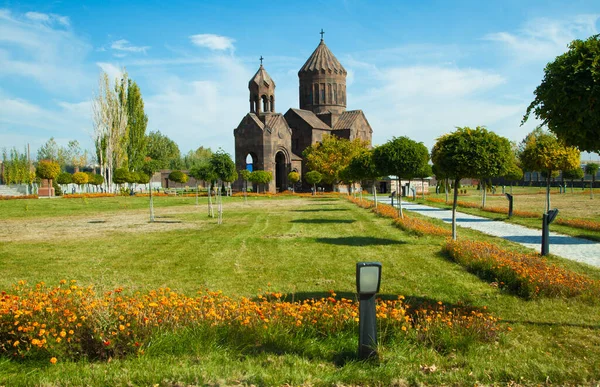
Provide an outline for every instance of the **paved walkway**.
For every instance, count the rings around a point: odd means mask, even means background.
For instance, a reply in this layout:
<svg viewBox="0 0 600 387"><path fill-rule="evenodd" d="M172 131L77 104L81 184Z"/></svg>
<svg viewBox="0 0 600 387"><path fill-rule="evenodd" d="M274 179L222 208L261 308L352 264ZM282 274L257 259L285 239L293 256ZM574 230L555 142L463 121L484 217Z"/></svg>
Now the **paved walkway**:
<svg viewBox="0 0 600 387"><path fill-rule="evenodd" d="M533 229L518 225L457 212L457 226L471 228L484 233L512 241L533 249L539 252L541 248L541 229ZM588 240L550 232L550 254L600 267L600 243ZM439 219L451 224L452 216L452 211L403 201L403 209L415 212L425 216ZM389 204L390 199L386 197L378 201Z"/></svg>

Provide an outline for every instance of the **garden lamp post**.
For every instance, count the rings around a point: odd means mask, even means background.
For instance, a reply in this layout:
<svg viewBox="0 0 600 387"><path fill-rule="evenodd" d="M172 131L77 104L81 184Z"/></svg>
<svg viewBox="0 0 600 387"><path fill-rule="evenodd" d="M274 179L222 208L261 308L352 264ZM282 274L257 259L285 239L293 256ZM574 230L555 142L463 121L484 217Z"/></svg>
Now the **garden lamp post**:
<svg viewBox="0 0 600 387"><path fill-rule="evenodd" d="M360 359L368 359L376 356L377 338L376 312L375 303L375 295L379 290L381 278L381 271L382 265L378 262L358 262L356 265L356 279L357 291L359 295L359 345L358 354Z"/></svg>

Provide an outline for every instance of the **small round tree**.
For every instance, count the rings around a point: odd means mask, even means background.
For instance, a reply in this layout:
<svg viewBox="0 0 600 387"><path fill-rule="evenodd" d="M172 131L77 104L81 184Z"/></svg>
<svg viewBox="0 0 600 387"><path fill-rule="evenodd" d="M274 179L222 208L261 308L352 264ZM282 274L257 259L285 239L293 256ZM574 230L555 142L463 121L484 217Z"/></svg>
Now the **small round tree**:
<svg viewBox="0 0 600 387"><path fill-rule="evenodd" d="M172 181L178 183L183 184L187 182L189 178L186 174L179 170L174 170L169 174L168 178Z"/></svg>
<svg viewBox="0 0 600 387"><path fill-rule="evenodd" d="M268 185L271 181L273 177L271 171L257 170L251 173L249 179L252 182L258 184ZM264 188L265 193L267 190L267 188Z"/></svg>
<svg viewBox="0 0 600 387"><path fill-rule="evenodd" d="M81 190L81 186L88 183L88 175L84 172L77 172L73 174L73 183L77 184Z"/></svg>
<svg viewBox="0 0 600 387"><path fill-rule="evenodd" d="M298 172L294 171L293 171L288 174L288 180L291 184L292 186L292 190L295 194L295 184L300 180L300 176Z"/></svg>
<svg viewBox="0 0 600 387"><path fill-rule="evenodd" d="M40 160L36 168L36 176L40 178L49 180L48 196L51 196L52 181L57 177L60 172L60 167L58 163L53 161L47 160Z"/></svg>
<svg viewBox="0 0 600 387"><path fill-rule="evenodd" d="M562 175L563 179L566 179L571 181L571 193L573 193L573 183L575 179L583 179L585 174L584 175L584 171L582 168L578 167L579 168L570 169L562 171Z"/></svg>
<svg viewBox="0 0 600 387"><path fill-rule="evenodd" d="M512 195L512 190L514 182L521 180L524 176L523 171L517 164L516 162L512 162L508 167L504 175L503 176L505 180L510 182L510 192Z"/></svg>
<svg viewBox="0 0 600 387"><path fill-rule="evenodd" d="M322 179L322 175L320 172L316 171L311 171L307 173L306 173L304 177L306 182L311 185L313 186L313 197L316 193L316 184L320 183Z"/></svg>
<svg viewBox="0 0 600 387"><path fill-rule="evenodd" d="M243 181L244 197L246 201L247 199L247 183L249 179L251 173L250 171L246 169L243 169L238 171L238 175Z"/></svg>
<svg viewBox="0 0 600 387"><path fill-rule="evenodd" d="M119 186L126 183L130 180L129 171L125 168L119 168L114 171L113 176L113 183L118 184Z"/></svg>
<svg viewBox="0 0 600 387"><path fill-rule="evenodd" d="M56 178L56 183L63 186L66 185L71 184L73 181L72 174L71 174L67 172L61 172ZM62 187L63 189L64 192L64 187Z"/></svg>
<svg viewBox="0 0 600 387"><path fill-rule="evenodd" d="M599 167L599 165L595 163L587 163L585 167L585 173L591 175L592 183L591 181L590 188L590 198L593 199L593 188L595 181L596 175L598 171Z"/></svg>

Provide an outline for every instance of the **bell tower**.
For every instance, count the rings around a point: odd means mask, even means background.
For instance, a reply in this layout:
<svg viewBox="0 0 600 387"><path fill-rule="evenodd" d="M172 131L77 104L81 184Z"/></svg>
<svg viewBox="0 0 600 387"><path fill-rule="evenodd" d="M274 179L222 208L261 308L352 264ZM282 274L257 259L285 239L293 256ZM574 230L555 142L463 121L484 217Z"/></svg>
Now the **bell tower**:
<svg viewBox="0 0 600 387"><path fill-rule="evenodd" d="M250 105L250 113L254 113L258 115L268 113L275 113L275 83L264 68L262 63L264 58L261 55L260 60L261 64L257 72L249 82L248 86L250 95L249 99Z"/></svg>

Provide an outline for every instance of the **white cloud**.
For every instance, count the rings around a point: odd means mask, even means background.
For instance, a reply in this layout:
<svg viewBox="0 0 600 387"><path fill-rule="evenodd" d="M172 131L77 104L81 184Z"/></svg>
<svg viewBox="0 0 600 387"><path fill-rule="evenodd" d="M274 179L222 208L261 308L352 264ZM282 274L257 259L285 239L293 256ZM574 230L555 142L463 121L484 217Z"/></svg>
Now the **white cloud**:
<svg viewBox="0 0 600 387"><path fill-rule="evenodd" d="M190 39L194 45L211 49L211 50L222 51L228 50L233 51L234 49L234 44L235 40L229 37L212 34L198 34L190 36Z"/></svg>
<svg viewBox="0 0 600 387"><path fill-rule="evenodd" d="M554 20L542 18L533 19L525 25L522 29L515 33L507 32L499 32L486 35L483 39L499 43L518 60L522 62L535 61L547 61L566 51L568 43L575 39L597 34L597 25L600 15L590 14L588 15L581 15L574 17L561 20Z"/></svg>
<svg viewBox="0 0 600 387"><path fill-rule="evenodd" d="M68 17L55 14L48 14L36 12L27 12L24 16L28 19L35 22L48 23L57 23L67 27L70 25L70 20Z"/></svg>
<svg viewBox="0 0 600 387"><path fill-rule="evenodd" d="M137 53L141 52L144 53L151 47L149 46L134 46L130 44L130 42L124 39L120 39L120 40L115 41L111 44L111 48L114 50L126 52Z"/></svg>
<svg viewBox="0 0 600 387"><path fill-rule="evenodd" d="M0 18L0 79L17 77L32 78L46 89L52 93L63 94L84 89L89 87L89 79L86 73L84 61L86 56L91 49L90 45L76 36L70 31L53 27L53 23L42 22L47 18L51 21L64 22L64 17L51 14L31 13L24 17L20 17L4 12Z"/></svg>
<svg viewBox="0 0 600 387"><path fill-rule="evenodd" d="M107 74L110 82L114 82L115 79L119 79L122 78L123 73L123 69L111 63L103 62L97 62L96 65L103 71Z"/></svg>

